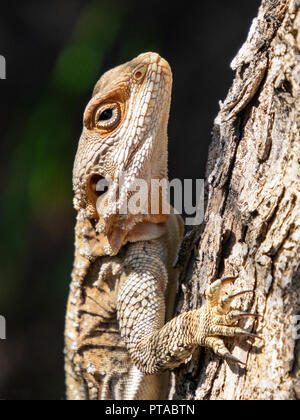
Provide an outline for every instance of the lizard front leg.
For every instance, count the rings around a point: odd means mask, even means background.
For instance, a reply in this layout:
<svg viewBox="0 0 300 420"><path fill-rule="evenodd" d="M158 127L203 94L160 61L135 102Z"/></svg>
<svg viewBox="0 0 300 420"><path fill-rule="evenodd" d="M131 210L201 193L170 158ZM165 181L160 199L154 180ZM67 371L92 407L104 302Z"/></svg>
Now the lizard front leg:
<svg viewBox="0 0 300 420"><path fill-rule="evenodd" d="M230 310L230 303L240 293L221 299L220 297L223 285L233 280L233 278L218 280L209 287L206 292L206 303L199 309L183 313L165 324L165 289L167 281L167 273L164 262L161 257L163 253L159 241L133 244L125 261L125 272L121 279L118 295L117 307L120 330L132 359L136 366L144 373L151 374L176 367L185 361L192 353L197 346L205 346L210 348L218 355L239 362L230 353L224 343L222 337L233 337L237 335L243 335L253 337L257 336L233 325L241 318L248 316L257 316L253 314Z"/></svg>

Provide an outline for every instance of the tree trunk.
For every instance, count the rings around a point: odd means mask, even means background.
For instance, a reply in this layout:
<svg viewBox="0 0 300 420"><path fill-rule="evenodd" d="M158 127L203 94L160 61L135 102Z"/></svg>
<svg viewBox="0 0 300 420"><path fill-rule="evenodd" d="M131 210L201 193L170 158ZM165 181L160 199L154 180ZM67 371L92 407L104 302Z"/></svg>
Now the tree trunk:
<svg viewBox="0 0 300 420"><path fill-rule="evenodd" d="M246 368L220 359L209 350L201 349L195 353L191 361L177 369L174 375L170 398L190 399L299 399L300 357L299 329L296 324L300 310L300 275L299 266L300 244L299 177L300 151L299 126L300 64L299 60L300 28L300 0L263 0L257 17L252 24L247 40L231 64L236 73L233 84L214 123L207 167L205 220L201 226L190 231L185 240L180 255L180 261L184 261L176 313L196 308L202 304L205 289L214 279L231 275L239 275L233 287L236 290L250 289L254 291L238 299L235 305L246 311L262 314L263 318L240 322L243 327L262 336L264 341L241 338L226 340L228 347L234 356L247 363Z"/></svg>

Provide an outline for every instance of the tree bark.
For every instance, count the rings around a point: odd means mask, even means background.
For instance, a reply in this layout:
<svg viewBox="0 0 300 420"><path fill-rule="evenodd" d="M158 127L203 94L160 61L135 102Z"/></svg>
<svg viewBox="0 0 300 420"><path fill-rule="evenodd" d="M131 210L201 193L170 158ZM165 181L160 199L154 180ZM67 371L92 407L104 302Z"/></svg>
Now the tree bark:
<svg viewBox="0 0 300 420"><path fill-rule="evenodd" d="M256 18L253 22L247 40L231 64L236 73L232 86L214 123L207 167L206 186L206 210L203 224L187 233L178 261L184 261L182 272L176 313L199 307L203 302L205 289L214 279L234 274L239 276L232 288L239 290L250 289L254 291L236 300L235 306L244 310L262 314L263 318L240 322L241 326L262 336L265 341L246 339L227 339L226 343L233 355L247 363L246 368L220 359L209 350L197 349L191 361L176 370L170 395L171 399L299 399L300 363L300 344L297 338L296 317L300 312L300 272L299 268L300 242L299 180L300 172L300 118L299 114L300 76L300 0L263 0Z"/></svg>

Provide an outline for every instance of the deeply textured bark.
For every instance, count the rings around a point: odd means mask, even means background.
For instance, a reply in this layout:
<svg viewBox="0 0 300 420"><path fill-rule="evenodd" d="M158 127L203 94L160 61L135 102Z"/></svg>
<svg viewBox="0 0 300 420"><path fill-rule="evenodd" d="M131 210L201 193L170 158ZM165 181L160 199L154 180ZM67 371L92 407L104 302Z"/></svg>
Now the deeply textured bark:
<svg viewBox="0 0 300 420"><path fill-rule="evenodd" d="M207 192L206 213L203 225L190 232L182 249L180 261L186 261L182 271L180 292L177 307L177 313L195 308L202 304L204 291L209 283L216 278L233 274L239 276L233 289L250 289L254 291L237 300L236 305L245 310L262 314L262 319L241 322L242 326L261 335L266 342L241 339L228 340L227 344L233 355L248 363L246 368L221 360L209 351L201 349L194 354L192 360L175 371L170 398L199 399L292 399L299 398L300 364L300 345L293 331L295 316L300 313L300 276L299 267L300 245L299 177L300 173L300 121L299 108L300 68L299 55L300 33L300 2L296 0L263 0L257 17L254 21L247 40L231 65L237 75L215 121L207 168Z"/></svg>

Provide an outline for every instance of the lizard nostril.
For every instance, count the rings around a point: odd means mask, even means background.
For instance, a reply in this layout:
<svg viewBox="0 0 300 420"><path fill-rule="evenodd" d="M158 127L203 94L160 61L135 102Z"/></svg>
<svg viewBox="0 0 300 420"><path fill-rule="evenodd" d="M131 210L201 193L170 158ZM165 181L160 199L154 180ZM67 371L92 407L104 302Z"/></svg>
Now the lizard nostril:
<svg viewBox="0 0 300 420"><path fill-rule="evenodd" d="M144 63L144 65L138 67L135 71L133 75L133 76L136 81L140 83L143 79L147 71L147 67Z"/></svg>

